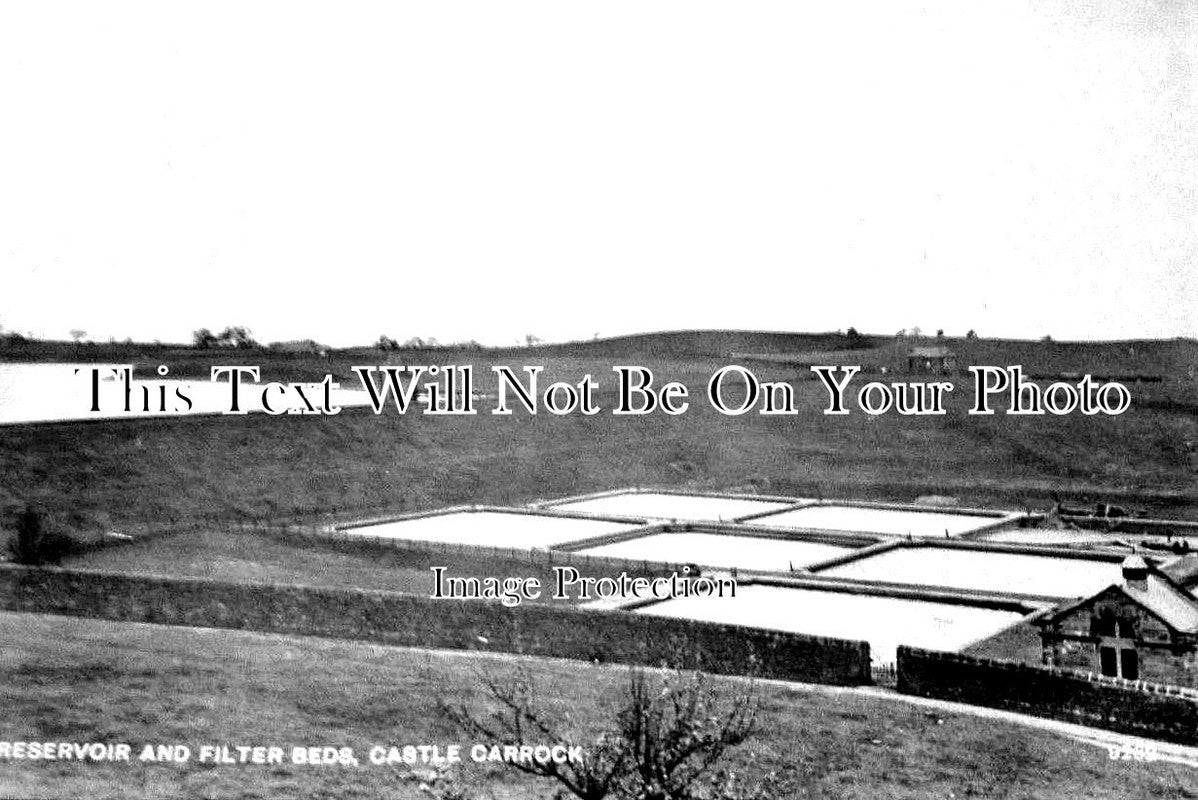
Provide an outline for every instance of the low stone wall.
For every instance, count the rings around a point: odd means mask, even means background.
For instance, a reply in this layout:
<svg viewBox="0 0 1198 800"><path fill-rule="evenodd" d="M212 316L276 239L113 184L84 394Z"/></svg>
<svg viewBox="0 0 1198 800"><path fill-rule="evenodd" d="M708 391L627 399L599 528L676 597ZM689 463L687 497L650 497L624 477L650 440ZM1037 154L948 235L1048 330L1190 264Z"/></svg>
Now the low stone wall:
<svg viewBox="0 0 1198 800"><path fill-rule="evenodd" d="M548 605L525 605L509 608L492 601L455 601L384 592L283 585L260 585L55 569L34 569L7 565L0 567L0 609L82 616L113 620L238 629L367 640L390 645L496 651L594 661L650 665L679 664L721 674L755 674L761 677L845 685L870 683L868 643L613 611L584 610Z"/></svg>
<svg viewBox="0 0 1198 800"><path fill-rule="evenodd" d="M1198 745L1198 692L1184 688L1084 675L1053 669L900 646L897 658L897 689L904 693L1002 709L1190 745Z"/></svg>

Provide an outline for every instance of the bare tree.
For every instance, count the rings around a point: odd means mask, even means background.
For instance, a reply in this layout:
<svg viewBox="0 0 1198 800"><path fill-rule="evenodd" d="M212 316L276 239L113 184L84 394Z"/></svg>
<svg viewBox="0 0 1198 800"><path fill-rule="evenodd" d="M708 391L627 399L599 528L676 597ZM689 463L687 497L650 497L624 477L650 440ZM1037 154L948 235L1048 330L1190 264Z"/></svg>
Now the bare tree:
<svg viewBox="0 0 1198 800"><path fill-rule="evenodd" d="M659 677L641 668L631 668L624 702L608 729L586 747L582 762L518 761L506 765L525 773L554 780L577 799L600 800L610 797L631 800L690 800L714 797L768 797L763 788L748 792L732 785L732 774L716 770L729 749L743 743L754 733L758 704L753 680L730 694L700 671L676 670ZM526 672L509 679L484 678L483 683L494 711L483 717L464 704L456 707L442 703L443 712L468 735L477 740L500 745L561 744L571 748L577 744L563 726L537 705L535 686Z"/></svg>
<svg viewBox="0 0 1198 800"><path fill-rule="evenodd" d="M536 704L534 683L527 672L522 671L509 681L490 676L482 680L488 696L497 707L489 716L479 716L464 703L456 707L441 702L443 712L469 736L480 741L500 745L523 745L534 740L572 747L580 744L559 729ZM612 792L622 775L627 773L626 756L616 739L604 735L588 747L588 756L580 763L569 761L565 763L528 761L505 762L506 766L528 774L555 780L576 797L586 800L602 800Z"/></svg>
<svg viewBox="0 0 1198 800"><path fill-rule="evenodd" d="M635 775L624 787L634 791L626 796L652 800L685 800L705 796L701 793L707 786L710 772L724 756L726 750L747 740L754 730L757 706L752 695L740 695L725 709L718 691L703 672L679 673L659 688L647 679L644 671L633 670L629 687L629 705L620 713L620 732Z"/></svg>

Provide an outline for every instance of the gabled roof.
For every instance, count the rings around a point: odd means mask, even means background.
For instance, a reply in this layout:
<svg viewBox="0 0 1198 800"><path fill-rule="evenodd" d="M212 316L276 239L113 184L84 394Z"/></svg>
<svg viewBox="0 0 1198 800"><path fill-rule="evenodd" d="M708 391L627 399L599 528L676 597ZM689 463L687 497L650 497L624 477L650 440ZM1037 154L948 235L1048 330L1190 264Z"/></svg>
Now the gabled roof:
<svg viewBox="0 0 1198 800"><path fill-rule="evenodd" d="M1111 592L1118 592L1147 610L1176 632L1193 634L1198 633L1198 601L1178 585L1168 576L1153 566L1148 566L1146 579L1142 582L1131 582L1124 580L1108 587L1095 595L1062 607L1036 620L1036 624L1043 625L1051 624Z"/></svg>
<svg viewBox="0 0 1198 800"><path fill-rule="evenodd" d="M1142 590L1133 584L1125 582L1120 587L1126 595L1146 608L1171 627L1180 632L1191 633L1198 633L1198 603L1194 598L1174 584L1164 576L1150 572Z"/></svg>
<svg viewBox="0 0 1198 800"><path fill-rule="evenodd" d="M1161 571L1175 583L1186 588L1198 582L1198 554L1189 554L1175 560L1161 567Z"/></svg>

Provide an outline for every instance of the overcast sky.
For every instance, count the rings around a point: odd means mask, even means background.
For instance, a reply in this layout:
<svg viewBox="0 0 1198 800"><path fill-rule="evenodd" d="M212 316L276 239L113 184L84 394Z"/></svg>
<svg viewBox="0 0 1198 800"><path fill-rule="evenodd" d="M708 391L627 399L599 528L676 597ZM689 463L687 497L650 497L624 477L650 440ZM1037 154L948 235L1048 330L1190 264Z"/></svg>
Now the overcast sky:
<svg viewBox="0 0 1198 800"><path fill-rule="evenodd" d="M912 326L988 336L1095 338L1198 336L1198 2L899 3L635 2L492 2L352 3L4 3L0 15L0 326L64 339L74 327L94 338L188 340L196 327L249 326L262 341L311 337L337 346L415 336L504 344L532 333L550 341L685 327L892 332Z"/></svg>

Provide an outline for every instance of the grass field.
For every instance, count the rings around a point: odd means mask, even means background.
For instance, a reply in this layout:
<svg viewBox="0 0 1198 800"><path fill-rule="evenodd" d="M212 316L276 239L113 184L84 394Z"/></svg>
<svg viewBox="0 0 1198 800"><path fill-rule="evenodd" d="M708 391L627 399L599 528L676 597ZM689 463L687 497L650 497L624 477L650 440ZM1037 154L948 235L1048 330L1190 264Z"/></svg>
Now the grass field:
<svg viewBox="0 0 1198 800"><path fill-rule="evenodd" d="M403 549L357 542L325 541L245 530L207 529L147 537L134 543L87 551L64 560L63 566L81 569L253 583L301 584L334 588L356 588L429 595L433 588L431 567L449 565L453 577L521 576L538 578L543 586L553 587L554 575L544 555L510 555L498 551L493 555L471 552ZM584 576L611 574L611 566L597 567L572 558L571 564ZM667 574L665 570L627 564L629 575ZM576 597L554 601L549 593L532 603L576 604Z"/></svg>
<svg viewBox="0 0 1198 800"><path fill-rule="evenodd" d="M203 744L353 747L361 758L372 745L463 742L438 709L438 699L483 704L479 676L512 674L515 662L305 638L0 613L0 741L93 741L189 745L194 757L186 764L96 764L0 761L0 794L36 797L422 797L417 781L398 766L329 767L197 764L194 753ZM897 702L806 693L767 684L759 688L763 706L759 735L736 752L734 766L742 773L758 776L776 770L795 798L909 798L948 797L1059 798L1198 797L1198 772L1180 765L1111 761L1104 750L1045 733L965 716L933 713ZM602 729L620 696L626 670L551 661L527 661L546 708L571 715L570 732L588 742ZM463 782L499 798L547 798L551 788L496 768L471 764L462 769Z"/></svg>

